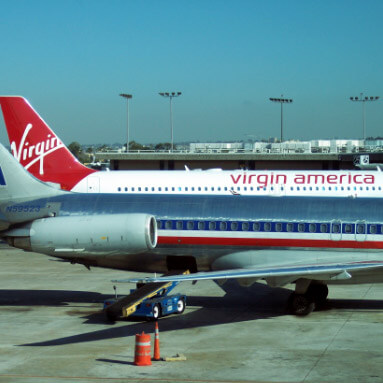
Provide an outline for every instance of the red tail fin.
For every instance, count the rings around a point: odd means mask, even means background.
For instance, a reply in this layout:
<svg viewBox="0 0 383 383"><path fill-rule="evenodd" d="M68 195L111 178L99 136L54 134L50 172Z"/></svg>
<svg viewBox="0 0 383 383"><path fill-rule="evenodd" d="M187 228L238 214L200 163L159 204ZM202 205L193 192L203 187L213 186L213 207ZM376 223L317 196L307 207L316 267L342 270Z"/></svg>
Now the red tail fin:
<svg viewBox="0 0 383 383"><path fill-rule="evenodd" d="M38 114L32 107L25 98L14 96L6 97L0 96L0 104L2 109L10 143L13 154L26 169L37 178L45 182L53 182L61 185L62 189L70 190L82 179L94 171L81 164L72 154Z"/></svg>

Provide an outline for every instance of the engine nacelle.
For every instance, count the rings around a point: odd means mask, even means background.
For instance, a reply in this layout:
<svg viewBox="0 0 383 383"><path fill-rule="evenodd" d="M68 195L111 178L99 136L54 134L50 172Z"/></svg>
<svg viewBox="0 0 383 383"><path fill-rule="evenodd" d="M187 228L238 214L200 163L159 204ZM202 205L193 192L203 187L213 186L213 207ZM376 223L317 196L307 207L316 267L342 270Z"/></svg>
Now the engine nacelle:
<svg viewBox="0 0 383 383"><path fill-rule="evenodd" d="M154 249L157 243L157 225L156 220L153 216L146 214L104 214L106 215L72 216L54 217L38 219L22 227L8 231L5 235L10 245L22 249L61 257L70 258L83 255L95 255L132 254Z"/></svg>

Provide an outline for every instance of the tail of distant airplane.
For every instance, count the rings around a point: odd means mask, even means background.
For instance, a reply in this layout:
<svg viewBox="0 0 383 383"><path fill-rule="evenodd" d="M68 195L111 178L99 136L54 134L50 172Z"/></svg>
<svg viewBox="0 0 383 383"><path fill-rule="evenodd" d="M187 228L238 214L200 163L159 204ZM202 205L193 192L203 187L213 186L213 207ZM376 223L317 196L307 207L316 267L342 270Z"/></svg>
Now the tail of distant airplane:
<svg viewBox="0 0 383 383"><path fill-rule="evenodd" d="M39 115L32 107L25 98L17 96L0 96L0 103L3 113L5 123L13 155L30 173L44 181L59 184L62 189L70 190L82 179L95 171L86 167L79 162Z"/></svg>

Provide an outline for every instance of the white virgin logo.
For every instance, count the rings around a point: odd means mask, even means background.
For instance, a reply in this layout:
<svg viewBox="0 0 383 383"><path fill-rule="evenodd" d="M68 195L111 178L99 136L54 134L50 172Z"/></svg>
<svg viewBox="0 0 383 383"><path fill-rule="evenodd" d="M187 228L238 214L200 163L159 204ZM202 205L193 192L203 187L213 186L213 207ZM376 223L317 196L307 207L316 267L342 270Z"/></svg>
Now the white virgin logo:
<svg viewBox="0 0 383 383"><path fill-rule="evenodd" d="M39 142L35 145L30 145L26 142L28 134L33 126L30 122L26 127L20 142L18 150L16 143L13 141L11 144L11 149L14 156L18 161L24 161L31 160L24 166L26 170L27 169L37 162L40 162L39 172L40 176L44 174L44 157L53 152L63 147L64 147L63 143L55 136L48 134L46 140Z"/></svg>

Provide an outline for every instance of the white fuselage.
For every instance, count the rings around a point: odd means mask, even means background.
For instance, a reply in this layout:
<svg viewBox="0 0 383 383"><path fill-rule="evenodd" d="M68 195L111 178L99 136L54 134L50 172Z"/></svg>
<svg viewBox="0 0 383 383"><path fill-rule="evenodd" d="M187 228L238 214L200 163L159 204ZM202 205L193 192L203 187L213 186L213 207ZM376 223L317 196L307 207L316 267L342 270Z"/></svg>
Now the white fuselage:
<svg viewBox="0 0 383 383"><path fill-rule="evenodd" d="M266 171L248 171L236 170L230 171L208 170L206 171L121 171L99 172L91 174L80 181L71 191L77 192L94 193L113 193L152 194L200 194L223 195L231 194L252 195L293 196L328 196L351 197L381 197L383 189L383 173L376 171L284 171L280 170Z"/></svg>

